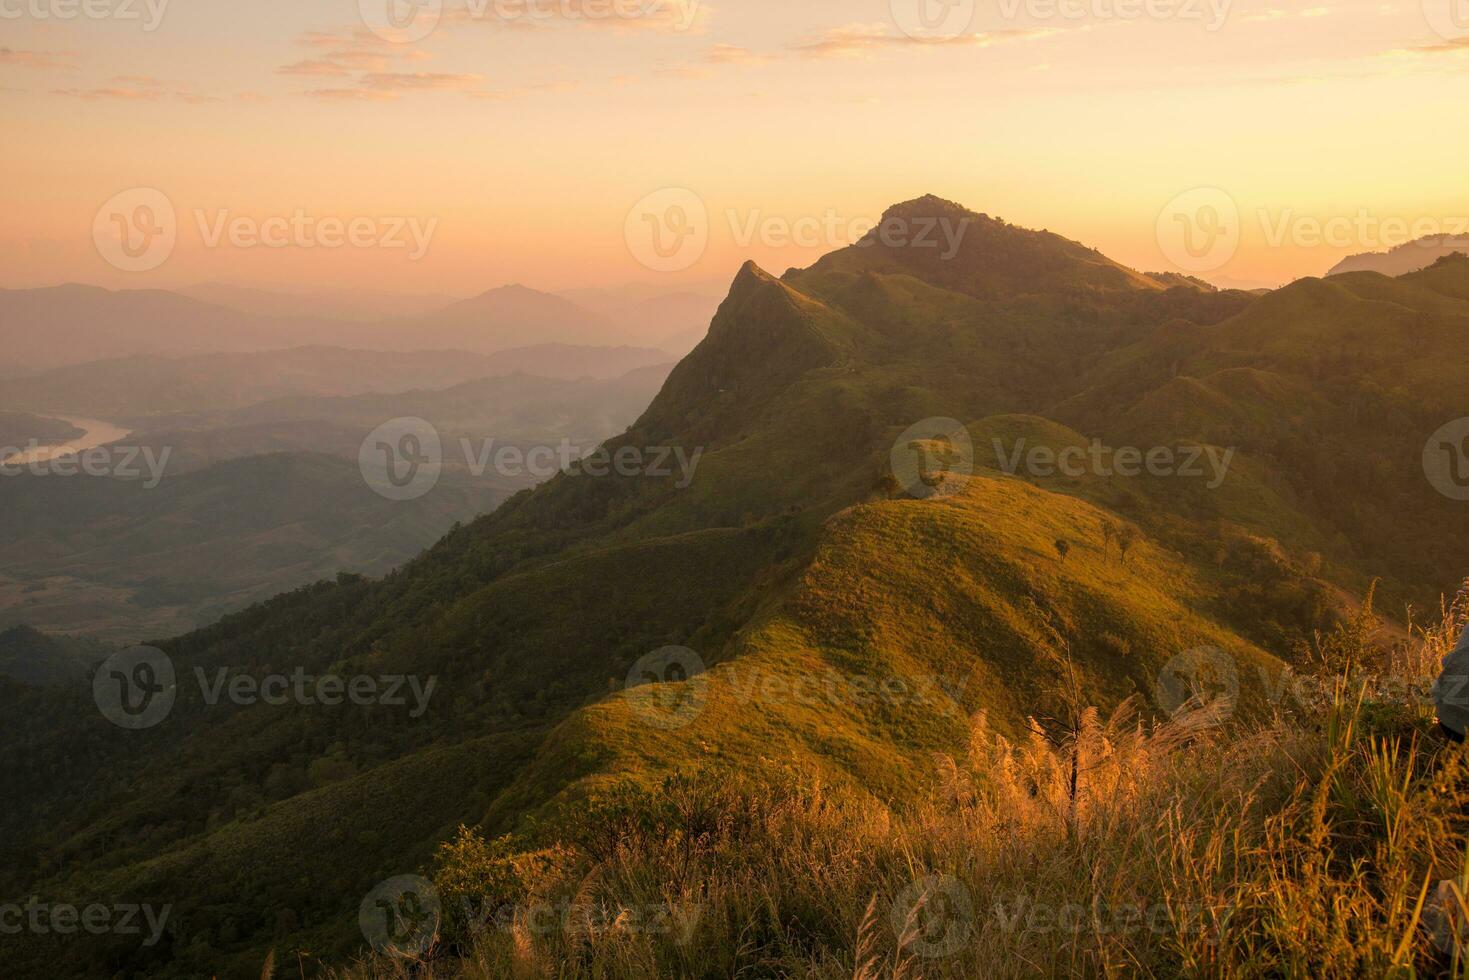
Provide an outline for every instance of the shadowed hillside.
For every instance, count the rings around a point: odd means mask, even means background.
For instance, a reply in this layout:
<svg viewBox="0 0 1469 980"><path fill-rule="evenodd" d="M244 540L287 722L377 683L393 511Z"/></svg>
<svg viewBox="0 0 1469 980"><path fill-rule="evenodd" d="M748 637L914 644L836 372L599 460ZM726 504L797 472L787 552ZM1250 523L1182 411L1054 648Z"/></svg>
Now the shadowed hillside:
<svg viewBox="0 0 1469 980"><path fill-rule="evenodd" d="M358 905L386 877L423 872L462 823L490 838L512 833L514 860L531 861L568 826L591 828L621 792L655 793L676 772L777 780L798 774L861 806L913 813L932 789L935 755L964 756L977 711L991 730L1013 741L1079 703L1110 711L1126 701L1156 719L1181 706L1158 679L1182 652L1216 647L1239 665L1239 714L1269 716L1262 679L1301 657L1298 641L1346 622L1376 576L1382 610L1429 606L1457 582L1452 544L1469 531L1469 513L1424 478L1424 441L1459 414L1452 383L1469 369L1469 260L1453 260L1399 281L1373 274L1300 282L1260 297L1142 275L1055 234L1024 230L928 196L893 208L883 221L948 224L958 237L953 254L872 238L779 278L746 264L699 345L675 368L640 420L606 444L607 456L672 447L699 461L690 483L646 470L598 475L586 463L459 529L382 581L348 580L297 590L160 645L181 677L172 713L147 731L121 731L96 713L89 686L57 691L14 685L4 690L3 737L28 749L6 777L4 894L117 895L177 905L167 940L145 949L104 938L86 949L35 942L23 955L74 971L103 949L114 967L170 975L253 975L271 947L340 958L362 947ZM225 668L257 677L299 667L313 674L434 677L437 692L418 716L395 708L209 703L190 675Z"/></svg>

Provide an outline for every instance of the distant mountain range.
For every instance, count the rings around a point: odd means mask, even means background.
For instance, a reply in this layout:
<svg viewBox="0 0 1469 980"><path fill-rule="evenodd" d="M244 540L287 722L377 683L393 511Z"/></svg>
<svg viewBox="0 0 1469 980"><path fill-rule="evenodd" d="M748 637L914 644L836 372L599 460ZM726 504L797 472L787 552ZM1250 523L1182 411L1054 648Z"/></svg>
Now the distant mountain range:
<svg viewBox="0 0 1469 980"><path fill-rule="evenodd" d="M520 373L551 379L611 379L636 369L675 360L668 352L644 348L613 348L544 344L483 355L457 350L388 352L322 347L302 347L254 353L201 354L184 357L138 355L57 368L0 384L0 409L58 413L146 424L145 417L169 413L233 410L273 399L296 397L328 397L444 388L469 381Z"/></svg>
<svg viewBox="0 0 1469 980"><path fill-rule="evenodd" d="M1024 741L1035 717L1061 717L1070 702L1107 709L1136 695L1156 717L1175 707L1159 678L1176 655L1205 648L1232 654L1244 717L1268 718L1267 681L1299 655L1298 641L1339 624L1377 577L1380 609L1432 606L1462 580L1469 511L1424 475L1425 443L1464 411L1461 379L1469 374L1469 258L1451 257L1397 279L1366 271L1298 282L1259 296L1131 270L1080 244L926 197L890 208L883 222L966 229L953 257L875 236L777 277L749 263L734 280L704 340L678 364L635 423L606 442L608 453L672 446L702 459L692 481L573 470L463 526L381 581L346 579L281 596L161 645L183 677L226 667L257 677L280 671L434 677L441 693L422 714L300 705L214 705L182 682L169 717L147 732L122 733L95 710L90 684L0 682L0 744L25 746L0 773L0 894L173 901L178 925L151 949L111 936L18 936L9 968L81 976L94 965L157 976L256 975L271 948L303 948L344 961L362 949L358 909L378 882L424 872L461 823L500 840L483 860L486 878L559 862L558 843L601 832L589 814L635 823L625 799L691 773L836 786L891 808L932 800L935 754L962 755L981 710L991 730ZM592 859L568 876L578 903L608 863ZM148 534L173 533L183 555L195 527L169 528L163 512ZM696 835L701 813L681 817Z"/></svg>
<svg viewBox="0 0 1469 980"><path fill-rule="evenodd" d="M1350 256L1333 267L1326 275L1332 276L1353 272L1369 271L1395 277L1422 270L1432 265L1440 259L1456 253L1469 255L1469 236L1436 235L1423 238L1397 246L1387 251L1363 253Z"/></svg>
<svg viewBox="0 0 1469 980"><path fill-rule="evenodd" d="M540 348L497 356L392 354L313 349L254 355L209 355L174 361L141 358L65 369L19 382L22 398L52 393L65 407L115 418L139 428L120 442L141 458L167 461L162 480L153 488L125 479L21 473L0 477L0 509L7 532L0 544L0 628L16 624L133 642L186 630L273 595L343 571L379 575L414 556L458 521L470 520L545 476L527 472L474 471L462 444L478 447L592 446L625 428L655 395L672 365L647 366L613 378L554 379L515 373L433 389L338 396L304 394L253 401L281 385L307 391L402 383L405 377L438 380L515 363L576 364L590 355L580 348ZM358 468L358 454L370 431L403 415L426 419L436 427L445 448L444 473L430 495L400 506L373 493ZM55 420L0 413L0 435L12 419L16 448L25 432L50 432L56 439L78 433ZM646 350L598 350L599 371L648 359Z"/></svg>
<svg viewBox="0 0 1469 980"><path fill-rule="evenodd" d="M205 283L173 290L179 294L210 304L260 316L291 318L326 318L375 322L386 317L407 318L426 315L445 308L457 300L453 297L437 294L405 295L345 290L336 291L268 289L219 283Z"/></svg>
<svg viewBox="0 0 1469 980"><path fill-rule="evenodd" d="M354 320L302 312L299 303L279 305L272 316L259 311L266 305L240 303L234 308L176 293L154 290L111 291L88 286L70 285L44 289L0 290L0 376L15 377L93 361L139 356L170 356L271 351L308 345L383 351L464 351L483 355L544 344L656 347L667 341L682 348L707 325L706 305L678 296L648 301L641 307L616 307L618 318L592 311L560 296L514 285L413 315ZM194 290L195 294L222 298L220 289Z"/></svg>
<svg viewBox="0 0 1469 980"><path fill-rule="evenodd" d="M324 452L355 459L365 435L393 417L416 417L433 424L446 444L465 439L477 444L490 439L509 445L558 445L563 439L587 448L624 429L655 395L673 365L665 364L634 370L616 378L565 380L517 374L475 380L446 388L343 396L296 396L273 399L238 408L165 414L139 420L140 429L127 442L171 452L172 472L184 472L225 460L261 453L288 451Z"/></svg>

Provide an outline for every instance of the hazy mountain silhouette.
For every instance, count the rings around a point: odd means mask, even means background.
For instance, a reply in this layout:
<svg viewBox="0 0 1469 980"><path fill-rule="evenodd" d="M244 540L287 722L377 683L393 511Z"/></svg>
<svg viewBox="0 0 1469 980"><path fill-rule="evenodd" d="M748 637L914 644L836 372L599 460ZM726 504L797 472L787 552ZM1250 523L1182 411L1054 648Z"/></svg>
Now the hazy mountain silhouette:
<svg viewBox="0 0 1469 980"><path fill-rule="evenodd" d="M1402 244L1386 251L1355 254L1344 259L1326 273L1331 276L1352 272L1373 271L1389 276L1400 276L1429 267L1441 258L1457 253L1469 255L1469 236L1436 235L1426 237Z"/></svg>
<svg viewBox="0 0 1469 980"><path fill-rule="evenodd" d="M0 291L0 349L4 349L3 369L11 376L100 360L142 355L179 356L207 353L272 351L307 345L381 351L466 351L482 355L538 345L627 346L633 332L647 338L632 346L655 344L671 332L661 323L636 331L583 308L562 297L516 285L501 287L422 315L357 321L318 315L267 316L211 304L176 293L154 290L115 291L69 284L52 288Z"/></svg>
<svg viewBox="0 0 1469 980"><path fill-rule="evenodd" d="M345 290L326 291L306 289L294 290L266 289L219 283L204 283L176 290L179 294L211 304L261 316L292 318L329 318L372 322L387 317L416 317L439 311L456 301L453 297L438 294L406 295Z"/></svg>
<svg viewBox="0 0 1469 980"><path fill-rule="evenodd" d="M240 408L272 399L300 396L328 397L445 388L468 381L523 372L551 379L613 378L639 368L670 361L667 352L642 348L603 348L549 344L485 354L451 350L393 352L310 347L242 354L208 354L179 357L140 355L59 368L10 381L0 388L0 406L140 422L144 416L176 412L198 412Z"/></svg>

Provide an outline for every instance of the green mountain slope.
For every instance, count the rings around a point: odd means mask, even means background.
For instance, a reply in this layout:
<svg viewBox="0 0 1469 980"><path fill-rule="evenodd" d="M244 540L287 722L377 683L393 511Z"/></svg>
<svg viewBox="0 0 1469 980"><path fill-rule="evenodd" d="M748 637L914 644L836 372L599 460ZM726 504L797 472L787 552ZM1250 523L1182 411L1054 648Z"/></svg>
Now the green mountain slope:
<svg viewBox="0 0 1469 980"><path fill-rule="evenodd" d="M1140 275L1059 236L1014 228L931 197L895 207L889 218L965 223L954 257L873 240L776 279L751 265L740 271L705 340L674 370L641 419L605 448L675 447L701 456L688 486L671 476L564 474L455 532L383 581L350 581L299 590L162 645L181 676L173 711L156 728L124 733L97 715L89 691L5 687L0 739L26 748L0 790L19 802L0 827L8 848L0 894L113 895L175 905L166 939L146 950L113 936L87 944L34 942L23 955L75 973L104 954L110 966L170 975L252 975L271 946L341 957L362 946L357 905L379 880L420 870L461 821L532 847L580 825L612 788L695 768L754 775L801 771L902 807L931 785L933 752L960 753L976 709L1013 734L1048 713L1068 648L1087 701L1108 705L1138 693L1154 712L1172 708L1158 672L1176 654L1205 644L1229 649L1244 666L1272 669L1376 574L1390 598L1428 603L1460 575L1448 542L1463 540L1469 513L1426 481L1421 458L1427 436L1458 414L1441 379L1469 370L1468 260L1436 267L1429 282L1371 277L1302 282L1259 298ZM227 667L257 676L294 669L347 676L407 675L437 683L425 709L208 704L191 673ZM1168 471L1128 473L1121 448L1172 453ZM1241 711L1262 707L1259 671L1241 670ZM1083 459L1096 439L1107 448L1107 467L1059 468L1056 458Z"/></svg>

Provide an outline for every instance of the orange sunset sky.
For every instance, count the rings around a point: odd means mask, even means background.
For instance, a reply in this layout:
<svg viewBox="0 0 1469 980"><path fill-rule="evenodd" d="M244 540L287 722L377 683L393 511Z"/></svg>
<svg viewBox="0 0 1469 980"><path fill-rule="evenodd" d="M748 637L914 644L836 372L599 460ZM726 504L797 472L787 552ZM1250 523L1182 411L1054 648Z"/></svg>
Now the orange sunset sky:
<svg viewBox="0 0 1469 980"><path fill-rule="evenodd" d="M547 289L634 282L706 284L726 280L746 257L776 272L812 261L891 204L929 191L1023 226L1053 229L1143 270L1178 268L1159 241L1160 217L1181 192L1216 187L1238 206L1238 245L1205 279L1261 286L1322 273L1344 255L1397 243L1374 234L1323 244L1278 228L1359 216L1454 232L1469 221L1469 1L1236 0L1131 0L1068 0L670 0L610 15L593 0L545 0L542 8L452 0L387 25L383 0L0 0L0 179L7 217L0 235L0 288L78 281L114 287L177 287L205 281L467 295L511 281ZM207 226L223 216L257 221L301 212L314 219L414 219L433 232L422 254L371 246L269 248L208 241ZM93 236L100 207L131 188L154 188L176 209L176 244L157 268L131 273L105 261ZM664 188L686 188L706 209L707 245L685 268L655 271L627 241L633 205ZM798 244L740 230L800 221L821 221L820 241Z"/></svg>

